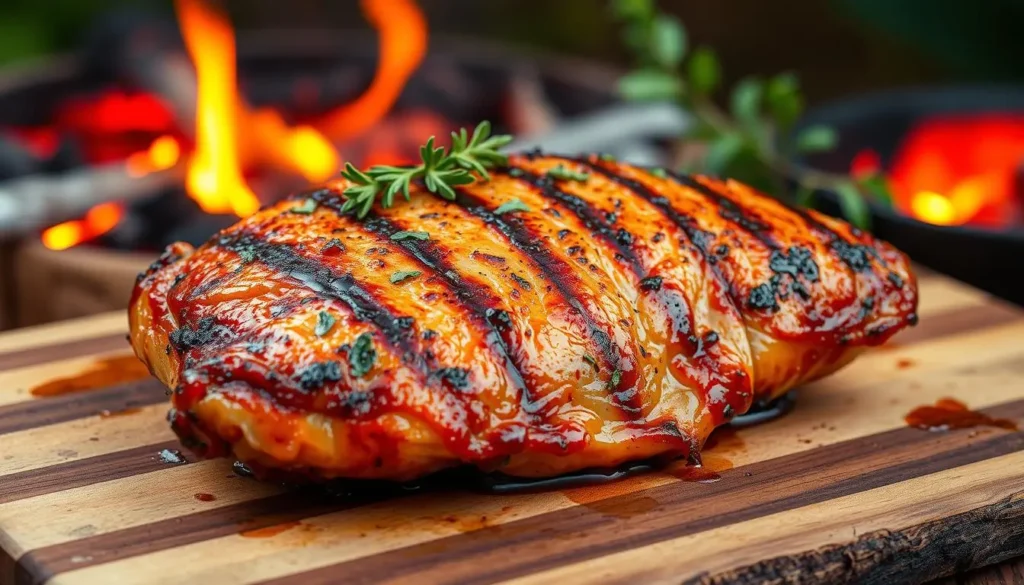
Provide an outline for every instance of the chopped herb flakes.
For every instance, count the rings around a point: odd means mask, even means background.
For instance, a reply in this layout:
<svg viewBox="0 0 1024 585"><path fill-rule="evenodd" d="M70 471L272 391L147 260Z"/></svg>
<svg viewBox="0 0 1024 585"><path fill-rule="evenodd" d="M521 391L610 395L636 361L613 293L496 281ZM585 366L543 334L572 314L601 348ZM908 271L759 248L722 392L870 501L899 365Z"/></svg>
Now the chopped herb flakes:
<svg viewBox="0 0 1024 585"><path fill-rule="evenodd" d="M616 369L612 374L609 383L609 389L616 389L620 383L622 374L620 370Z"/></svg>
<svg viewBox="0 0 1024 585"><path fill-rule="evenodd" d="M599 367L597 361L595 357L589 354L584 354L583 359L584 361L593 366L596 371L599 371Z"/></svg>
<svg viewBox="0 0 1024 585"><path fill-rule="evenodd" d="M376 358L376 352L373 343L372 337L370 333L361 333L348 351L348 359L351 375L355 377L360 377L366 374L374 365Z"/></svg>
<svg viewBox="0 0 1024 585"><path fill-rule="evenodd" d="M608 154L601 154L599 158L604 161L612 162L616 161L616 157L614 155Z"/></svg>
<svg viewBox="0 0 1024 585"><path fill-rule="evenodd" d="M396 284L408 279L414 278L419 276L423 273L420 271L415 270L411 271L399 271L392 274L389 281L393 284Z"/></svg>
<svg viewBox="0 0 1024 585"><path fill-rule="evenodd" d="M391 235L390 239L394 241L400 241L413 239L420 240L428 240L430 236L428 232L422 231L400 231Z"/></svg>
<svg viewBox="0 0 1024 585"><path fill-rule="evenodd" d="M238 253L242 263L247 264L252 263L256 258L256 252L251 248L244 248L240 249Z"/></svg>
<svg viewBox="0 0 1024 585"><path fill-rule="evenodd" d="M660 178L665 179L668 175L665 169L656 167L649 170L649 173L654 176Z"/></svg>
<svg viewBox="0 0 1024 585"><path fill-rule="evenodd" d="M312 214L318 207L318 202L314 199L308 198L301 204L291 209L292 212L298 214Z"/></svg>
<svg viewBox="0 0 1024 585"><path fill-rule="evenodd" d="M563 180L580 181L585 181L589 179L590 174L576 171L566 168L561 163L553 168L547 171L547 176L557 179Z"/></svg>
<svg viewBox="0 0 1024 585"><path fill-rule="evenodd" d="M336 322L336 318L325 310L318 313L316 326L314 332L318 337L322 337L329 333Z"/></svg>
<svg viewBox="0 0 1024 585"><path fill-rule="evenodd" d="M496 215L500 215L511 212L518 211L528 212L531 211L529 207L517 198L504 203L492 212Z"/></svg>

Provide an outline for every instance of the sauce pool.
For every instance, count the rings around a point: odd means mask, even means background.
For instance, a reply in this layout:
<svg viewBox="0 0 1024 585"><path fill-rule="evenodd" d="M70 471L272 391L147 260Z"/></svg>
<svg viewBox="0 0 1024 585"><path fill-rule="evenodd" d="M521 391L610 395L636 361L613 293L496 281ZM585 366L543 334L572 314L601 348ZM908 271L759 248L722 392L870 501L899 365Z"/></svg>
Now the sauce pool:
<svg viewBox="0 0 1024 585"><path fill-rule="evenodd" d="M995 418L983 413L970 410L963 402L950 398L941 398L933 405L928 405L917 407L905 416L905 420L910 426L924 430L933 431L944 431L956 429L972 428L982 426L1000 428L1014 431L1018 430L1018 425L1012 420Z"/></svg>
<svg viewBox="0 0 1024 585"><path fill-rule="evenodd" d="M39 398L51 397L103 388L122 383L148 378L150 374L145 365L133 355L127 355L108 358L99 360L85 371L71 376L55 379L42 384L30 390L32 396Z"/></svg>

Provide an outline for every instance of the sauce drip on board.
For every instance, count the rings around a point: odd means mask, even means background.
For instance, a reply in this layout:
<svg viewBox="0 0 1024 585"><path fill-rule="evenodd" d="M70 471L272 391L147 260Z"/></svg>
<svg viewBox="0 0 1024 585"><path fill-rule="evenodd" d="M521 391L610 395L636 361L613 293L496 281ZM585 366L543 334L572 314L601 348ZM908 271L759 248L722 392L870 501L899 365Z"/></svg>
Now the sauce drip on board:
<svg viewBox="0 0 1024 585"><path fill-rule="evenodd" d="M39 398L51 397L109 387L117 384L145 379L149 377L150 373L146 366L133 355L106 358L99 360L86 371L70 376L55 379L42 384L31 390L32 396Z"/></svg>
<svg viewBox="0 0 1024 585"><path fill-rule="evenodd" d="M193 495L196 500L204 502L208 502L216 500L216 496L212 494L206 493L197 493Z"/></svg>
<svg viewBox="0 0 1024 585"><path fill-rule="evenodd" d="M246 538L268 538L272 537L299 526L303 523L299 521L293 521L284 523L257 529L241 531L239 535Z"/></svg>
<svg viewBox="0 0 1024 585"><path fill-rule="evenodd" d="M941 398L933 405L919 406L905 416L906 423L913 427L930 431L943 431L984 426L999 428L1014 431L1018 430L1018 425L1012 420L995 418L983 413L970 410L964 403L952 398Z"/></svg>

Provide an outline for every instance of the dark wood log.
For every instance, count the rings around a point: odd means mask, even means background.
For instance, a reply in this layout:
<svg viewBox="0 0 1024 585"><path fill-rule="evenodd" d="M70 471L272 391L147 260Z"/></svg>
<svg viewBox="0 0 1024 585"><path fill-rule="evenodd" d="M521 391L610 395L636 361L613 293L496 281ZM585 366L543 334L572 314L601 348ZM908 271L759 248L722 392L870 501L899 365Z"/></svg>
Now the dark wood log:
<svg viewBox="0 0 1024 585"><path fill-rule="evenodd" d="M1024 554L1024 492L1020 492L995 504L950 517L896 531L883 530L863 535L852 543L825 547L797 555L782 556L713 575L705 574L686 581L683 585L825 584L836 585L856 583L866 585L917 584L1001 562ZM1003 583L986 576L979 583Z"/></svg>

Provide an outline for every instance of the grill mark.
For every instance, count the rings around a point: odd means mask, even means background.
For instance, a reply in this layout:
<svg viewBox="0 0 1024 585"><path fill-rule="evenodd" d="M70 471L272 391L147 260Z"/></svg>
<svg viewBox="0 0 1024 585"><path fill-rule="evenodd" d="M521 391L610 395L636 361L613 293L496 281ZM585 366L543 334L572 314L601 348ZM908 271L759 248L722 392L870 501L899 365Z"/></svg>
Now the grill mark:
<svg viewBox="0 0 1024 585"><path fill-rule="evenodd" d="M705 273L709 267L711 272L719 280L718 284L728 291L732 290L729 283L715 263L708 260L712 253L707 247L704 236L704 232L699 228L695 219L681 213L672 206L667 198L653 191L642 183L618 174L603 165L582 158L575 160L629 190L635 195L647 201L654 207L670 222L678 227L686 235L688 242L698 251ZM730 293L730 298L737 302Z"/></svg>
<svg viewBox="0 0 1024 585"><path fill-rule="evenodd" d="M393 314L367 291L358 285L350 274L339 275L321 262L300 256L293 247L285 244L270 244L247 231L221 236L217 242L221 246L237 253L243 250L253 253L255 257L269 267L298 281L317 294L321 299L340 301L349 307L357 320L370 323L378 328L392 348L417 355L399 323L399 316ZM416 357L417 361L422 369L422 359Z"/></svg>
<svg viewBox="0 0 1024 585"><path fill-rule="evenodd" d="M340 573L353 582L399 581L413 577L422 582L502 582L572 563L626 551L858 493L1020 451L1024 446L1024 438L1018 433L1003 433L981 441L969 439L967 433L936 434L903 427L743 466L722 473L729 479L710 484L675 482L605 499L597 511L581 505L398 549L261 581L261 585L279 585L332 583ZM658 501L656 509L622 517L607 513L639 499ZM996 416L1024 417L1024 401L1014 401L983 410ZM537 534L543 534L544 540L538 545Z"/></svg>
<svg viewBox="0 0 1024 585"><path fill-rule="evenodd" d="M743 230L772 250L778 250L782 247L771 237L771 226L758 217L754 216L751 211L730 198L688 176L670 172L670 177L680 184L702 195L707 199L711 199L718 206L720 217Z"/></svg>
<svg viewBox="0 0 1024 585"><path fill-rule="evenodd" d="M639 280L646 276L645 270L630 245L621 243L618 235L603 218L603 215L584 199L556 188L552 180L534 173L523 167L510 164L507 168L495 171L512 179L534 187L540 196L550 202L556 202L570 210L590 233L611 248L619 255L626 260L626 264L632 274Z"/></svg>
<svg viewBox="0 0 1024 585"><path fill-rule="evenodd" d="M599 325L596 319L574 295L570 283L578 278L567 264L558 258L527 230L517 223L516 219L507 220L491 212L484 200L462 188L457 188L455 203L466 211L494 228L514 247L533 263L555 287L568 305L580 316L590 333L591 339L598 345L605 361L604 366L613 371L621 371L618 366L621 362L619 350L610 337ZM621 377L619 385L611 392L617 396L616 390L624 387L635 393L635 386L638 373L638 364L634 364L634 370ZM628 416L636 417L643 413L623 403L620 407ZM631 396L625 396L627 403Z"/></svg>
<svg viewBox="0 0 1024 585"><path fill-rule="evenodd" d="M532 402L530 387L525 384L521 364L517 363L509 352L511 331L498 329L488 317L503 303L492 293L479 286L470 288L453 266L444 259L444 255L432 249L428 243L408 239L397 242L390 240L390 236L403 230L390 221L372 212L364 222L368 233L375 236L380 245L397 244L397 248L408 258L414 259L424 268L444 280L448 288L468 315L478 331L482 332L488 346L505 368L510 380L522 393L525 398ZM320 191L313 194L313 198L326 207L340 214L343 202L337 194L329 191ZM484 294L487 298L481 299Z"/></svg>
<svg viewBox="0 0 1024 585"><path fill-rule="evenodd" d="M65 422L97 415L104 410L115 412L127 409L152 405L166 402L168 392L160 382L154 379L147 379L118 385L102 389L90 390L53 397L33 399L0 407L0 435Z"/></svg>

